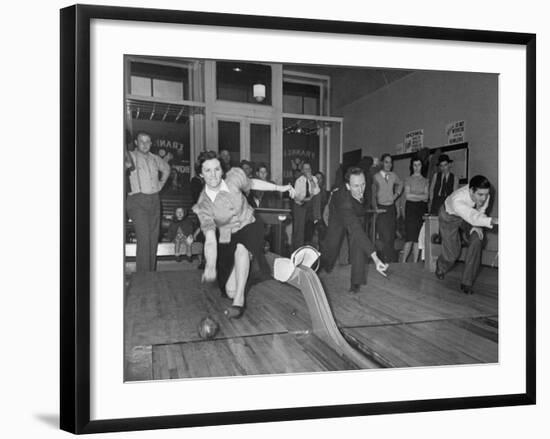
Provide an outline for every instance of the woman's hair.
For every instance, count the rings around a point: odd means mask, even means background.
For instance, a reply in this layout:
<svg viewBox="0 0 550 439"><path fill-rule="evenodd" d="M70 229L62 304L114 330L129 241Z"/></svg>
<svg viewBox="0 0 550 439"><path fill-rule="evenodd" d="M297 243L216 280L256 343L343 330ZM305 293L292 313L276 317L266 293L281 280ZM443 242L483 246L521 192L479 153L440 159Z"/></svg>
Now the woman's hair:
<svg viewBox="0 0 550 439"><path fill-rule="evenodd" d="M196 171L198 168L198 174L202 173L202 166L204 162L208 160L215 159L219 160L221 164L221 162L216 152L211 150L207 150L209 151L204 151L199 154L196 165Z"/></svg>
<svg viewBox="0 0 550 439"><path fill-rule="evenodd" d="M413 175L414 171L413 166L414 162L415 162L419 161L421 165L421 175L424 168L424 164L422 160L418 154L416 154L412 156L410 160L409 171L410 169L410 175Z"/></svg>
<svg viewBox="0 0 550 439"><path fill-rule="evenodd" d="M196 177L197 176L201 173L201 162L200 162L203 152L201 152L198 157L194 164L194 169Z"/></svg>
<svg viewBox="0 0 550 439"><path fill-rule="evenodd" d="M481 175L477 175L473 177L472 177L469 183L469 188L474 190L474 192L478 189L490 189L491 187L489 180L485 177Z"/></svg>

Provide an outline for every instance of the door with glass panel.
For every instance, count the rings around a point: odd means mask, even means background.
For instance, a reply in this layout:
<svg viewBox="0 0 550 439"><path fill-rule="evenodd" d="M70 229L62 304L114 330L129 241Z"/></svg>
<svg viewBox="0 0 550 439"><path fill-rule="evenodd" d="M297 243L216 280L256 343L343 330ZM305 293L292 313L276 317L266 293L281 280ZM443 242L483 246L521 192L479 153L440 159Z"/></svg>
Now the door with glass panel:
<svg viewBox="0 0 550 439"><path fill-rule="evenodd" d="M271 121L255 118L218 115L215 118L218 151L227 150L231 156L231 164L237 167L242 160L247 160L253 163L254 168L261 164L266 166L271 173L271 150L273 130Z"/></svg>

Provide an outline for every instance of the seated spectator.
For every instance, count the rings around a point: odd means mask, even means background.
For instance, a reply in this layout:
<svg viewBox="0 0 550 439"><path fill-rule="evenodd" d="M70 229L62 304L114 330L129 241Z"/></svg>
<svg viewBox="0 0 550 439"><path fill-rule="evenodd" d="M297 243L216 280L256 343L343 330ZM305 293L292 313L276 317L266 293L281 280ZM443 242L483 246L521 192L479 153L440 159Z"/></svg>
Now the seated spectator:
<svg viewBox="0 0 550 439"><path fill-rule="evenodd" d="M202 258L202 243L196 242L197 235L200 233L200 229L194 220L187 215L187 211L182 207L178 207L175 211L175 214L169 226L167 234L168 239L175 244L175 253L176 261L179 262L184 258L191 262L194 253L198 255L199 263Z"/></svg>

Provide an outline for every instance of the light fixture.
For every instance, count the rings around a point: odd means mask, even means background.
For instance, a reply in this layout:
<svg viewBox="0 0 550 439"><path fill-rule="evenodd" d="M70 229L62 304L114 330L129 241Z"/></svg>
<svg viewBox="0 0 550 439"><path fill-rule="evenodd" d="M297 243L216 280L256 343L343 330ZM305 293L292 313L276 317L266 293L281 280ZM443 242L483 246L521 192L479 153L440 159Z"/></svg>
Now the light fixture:
<svg viewBox="0 0 550 439"><path fill-rule="evenodd" d="M239 67L234 67L232 70L235 72L240 72L243 70Z"/></svg>
<svg viewBox="0 0 550 439"><path fill-rule="evenodd" d="M262 102L265 99L266 95L266 88L264 84L258 83L253 85L253 95L254 99L258 102Z"/></svg>

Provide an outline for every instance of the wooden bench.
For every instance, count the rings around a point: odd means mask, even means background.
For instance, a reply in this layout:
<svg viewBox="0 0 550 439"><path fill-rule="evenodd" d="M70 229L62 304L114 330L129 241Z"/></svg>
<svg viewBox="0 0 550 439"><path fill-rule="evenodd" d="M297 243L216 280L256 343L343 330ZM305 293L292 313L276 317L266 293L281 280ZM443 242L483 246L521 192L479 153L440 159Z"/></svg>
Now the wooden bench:
<svg viewBox="0 0 550 439"><path fill-rule="evenodd" d="M175 244L172 242L159 242L157 249L157 256L174 256L175 252ZM125 256L128 258L136 258L136 243L125 243ZM203 243L199 242L194 242L192 245L192 254L195 255L202 254Z"/></svg>

